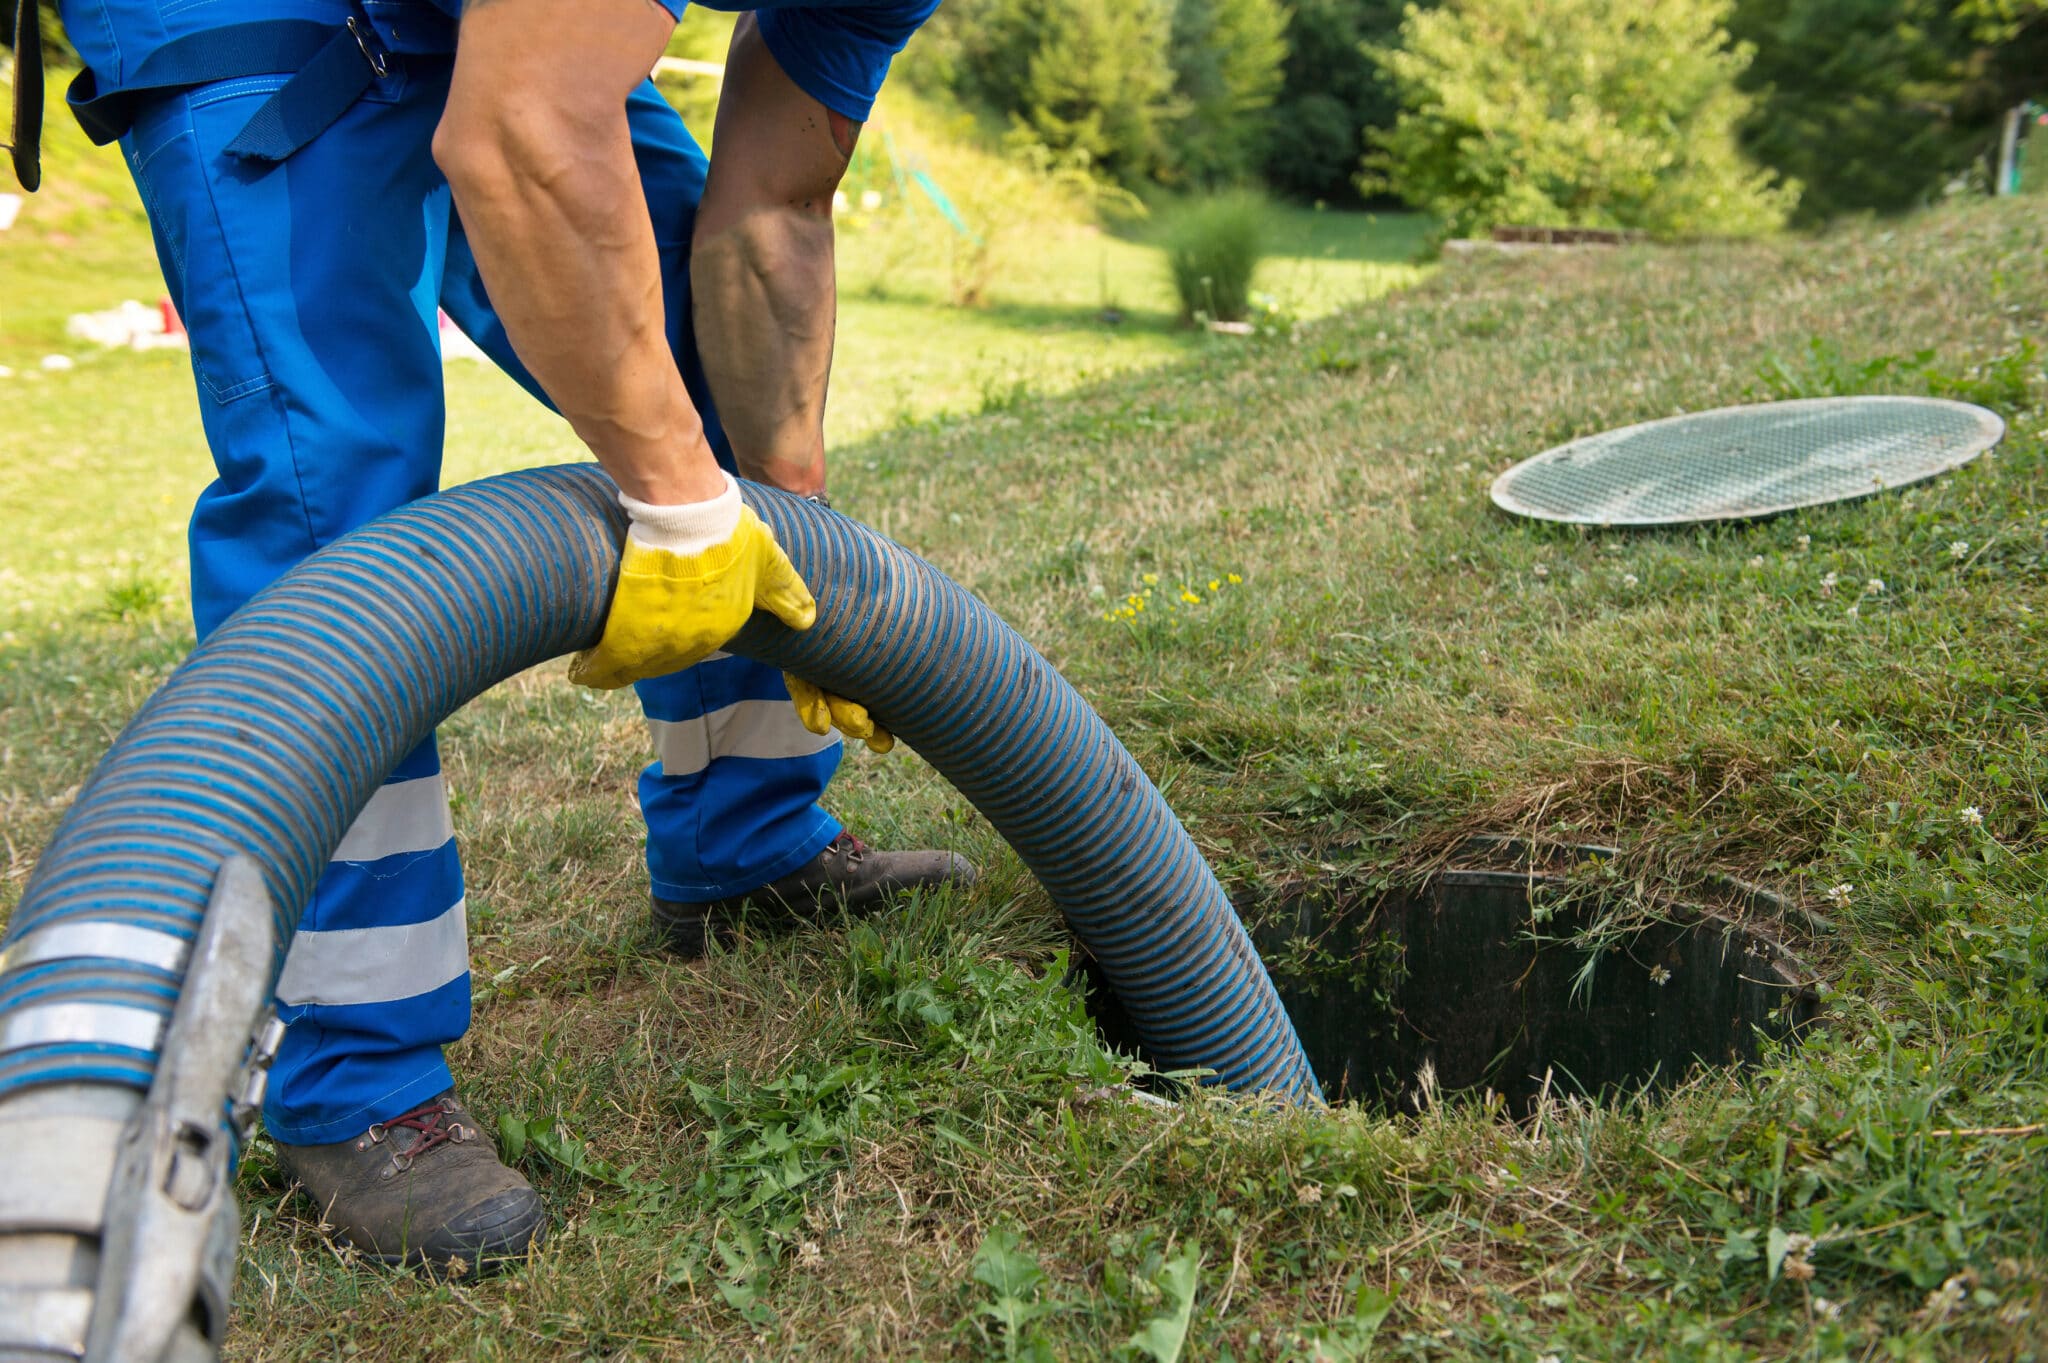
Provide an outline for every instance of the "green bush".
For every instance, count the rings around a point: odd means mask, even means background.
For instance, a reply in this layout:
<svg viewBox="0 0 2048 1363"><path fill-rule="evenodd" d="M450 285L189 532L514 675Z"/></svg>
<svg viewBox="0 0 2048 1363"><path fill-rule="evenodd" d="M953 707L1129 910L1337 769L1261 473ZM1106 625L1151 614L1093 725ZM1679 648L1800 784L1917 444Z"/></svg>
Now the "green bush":
<svg viewBox="0 0 2048 1363"><path fill-rule="evenodd" d="M1180 301L1183 320L1242 321L1250 314L1252 280L1264 251L1270 204L1257 193L1241 190L1191 201L1167 216L1160 233L1173 286Z"/></svg>
<svg viewBox="0 0 2048 1363"><path fill-rule="evenodd" d="M1403 110L1391 131L1374 133L1361 188L1389 190L1439 218L1451 233L1470 234L1504 223L1637 229L1661 236L1759 234L1781 227L1797 199L1797 189L1749 162L1739 148L1736 129L1752 105L1736 84L1752 53L1730 43L1724 27L1732 0L1452 0L1436 11L1408 10L1398 49L1377 49L1374 54L1400 91Z"/></svg>

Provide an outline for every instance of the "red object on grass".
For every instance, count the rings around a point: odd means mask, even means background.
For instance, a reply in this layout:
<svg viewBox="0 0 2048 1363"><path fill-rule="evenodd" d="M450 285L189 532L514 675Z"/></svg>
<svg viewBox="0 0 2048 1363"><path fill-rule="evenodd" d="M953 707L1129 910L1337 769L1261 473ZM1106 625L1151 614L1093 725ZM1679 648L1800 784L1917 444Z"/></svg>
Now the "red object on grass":
<svg viewBox="0 0 2048 1363"><path fill-rule="evenodd" d="M164 323L164 334L173 336L185 334L185 329L176 307L167 295L159 300L159 310Z"/></svg>

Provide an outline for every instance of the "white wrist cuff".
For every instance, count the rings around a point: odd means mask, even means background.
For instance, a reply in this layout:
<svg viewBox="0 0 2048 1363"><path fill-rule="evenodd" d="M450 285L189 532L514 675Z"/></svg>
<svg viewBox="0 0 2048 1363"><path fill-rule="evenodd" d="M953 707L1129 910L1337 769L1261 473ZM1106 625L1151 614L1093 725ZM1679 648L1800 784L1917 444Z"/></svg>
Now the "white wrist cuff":
<svg viewBox="0 0 2048 1363"><path fill-rule="evenodd" d="M621 492L617 498L631 519L630 537L647 547L680 556L691 556L730 539L739 522L743 504L737 482L727 473L725 492L707 501L671 506L648 504Z"/></svg>

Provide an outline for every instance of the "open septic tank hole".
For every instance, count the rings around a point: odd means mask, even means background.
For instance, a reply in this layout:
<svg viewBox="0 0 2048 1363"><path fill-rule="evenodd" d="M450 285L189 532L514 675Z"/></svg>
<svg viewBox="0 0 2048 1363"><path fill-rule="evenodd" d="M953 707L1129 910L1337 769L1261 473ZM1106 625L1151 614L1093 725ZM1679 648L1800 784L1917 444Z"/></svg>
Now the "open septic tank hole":
<svg viewBox="0 0 2048 1363"><path fill-rule="evenodd" d="M1636 898L1557 871L1499 868L1503 860L1524 861L1518 844L1488 839L1416 889L1374 892L1332 881L1239 908L1330 1101L1414 1112L1452 1095L1498 1093L1514 1115L1527 1115L1544 1092L1602 1098L1671 1087L1701 1066L1754 1063L1764 1038L1793 1039L1813 1023L1818 1007L1815 976L1782 940L1786 904L1773 895L1731 882L1715 908ZM1083 967L1098 1028L1115 1046L1144 1056L1134 1027L1092 962ZM1565 859L1611 855L1609 849L1573 848Z"/></svg>

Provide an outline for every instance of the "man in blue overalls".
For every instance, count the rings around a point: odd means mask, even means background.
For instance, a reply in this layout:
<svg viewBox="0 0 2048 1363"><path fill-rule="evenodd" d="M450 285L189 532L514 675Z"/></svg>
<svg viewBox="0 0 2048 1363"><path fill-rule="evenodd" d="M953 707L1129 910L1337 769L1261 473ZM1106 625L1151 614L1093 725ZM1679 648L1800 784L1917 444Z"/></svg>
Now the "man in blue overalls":
<svg viewBox="0 0 2048 1363"><path fill-rule="evenodd" d="M861 707L717 650L757 607L808 628L815 603L764 526L740 501L731 471L824 499L822 420L835 319L831 199L888 65L938 0L764 3L735 28L710 163L649 81L684 0L469 0L457 37L456 0L59 0L86 67L71 103L96 137L117 137L145 201L170 292L188 327L203 422L220 476L200 497L190 528L194 610L201 636L297 561L354 527L437 487L444 423L436 308L443 308L507 370L561 412L617 482L632 524L604 637L571 665L572 679L600 687L637 684L659 758L639 780L656 924L674 950L698 955L745 911L785 924L841 904L859 910L898 890L972 876L957 856L870 851L815 803L840 759L840 732L887 746ZM265 1117L288 1169L347 1240L377 1259L491 1262L524 1252L543 1232L543 1206L458 1104L441 1048L467 1030L470 1013L463 882L434 743L404 761L349 831L306 913L277 990L288 1030Z"/></svg>

